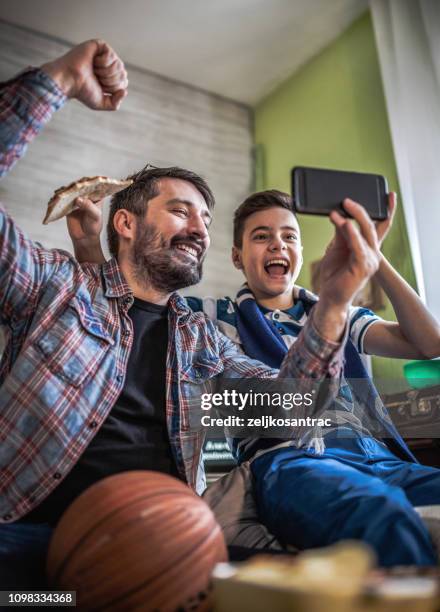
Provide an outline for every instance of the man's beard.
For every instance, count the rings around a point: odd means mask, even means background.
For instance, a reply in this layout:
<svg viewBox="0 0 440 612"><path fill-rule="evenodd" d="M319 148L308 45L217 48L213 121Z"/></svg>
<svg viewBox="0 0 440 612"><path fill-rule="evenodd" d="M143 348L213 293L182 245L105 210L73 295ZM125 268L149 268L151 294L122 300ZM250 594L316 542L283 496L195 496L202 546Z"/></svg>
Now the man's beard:
<svg viewBox="0 0 440 612"><path fill-rule="evenodd" d="M194 243L204 248L202 243L195 238L188 235L178 235L173 237L168 245L155 226L151 224L138 223L131 256L134 274L138 283L145 288L152 287L158 291L165 293L169 293L198 283L202 277L202 266L203 256L197 263L191 256L183 251L177 251L183 254L182 261L177 260L175 245L182 242L189 244Z"/></svg>

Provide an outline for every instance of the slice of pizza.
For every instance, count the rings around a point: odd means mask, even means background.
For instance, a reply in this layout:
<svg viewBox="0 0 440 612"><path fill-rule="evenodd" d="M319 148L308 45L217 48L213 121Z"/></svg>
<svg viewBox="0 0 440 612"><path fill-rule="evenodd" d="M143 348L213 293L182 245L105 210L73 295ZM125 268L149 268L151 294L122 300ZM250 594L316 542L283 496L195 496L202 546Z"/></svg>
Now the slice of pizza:
<svg viewBox="0 0 440 612"><path fill-rule="evenodd" d="M43 225L64 217L75 209L74 200L78 197L86 197L94 201L98 201L107 196L112 195L126 188L132 184L133 180L120 180L102 176L84 177L66 186L57 189L51 199L49 200L46 215L43 221Z"/></svg>

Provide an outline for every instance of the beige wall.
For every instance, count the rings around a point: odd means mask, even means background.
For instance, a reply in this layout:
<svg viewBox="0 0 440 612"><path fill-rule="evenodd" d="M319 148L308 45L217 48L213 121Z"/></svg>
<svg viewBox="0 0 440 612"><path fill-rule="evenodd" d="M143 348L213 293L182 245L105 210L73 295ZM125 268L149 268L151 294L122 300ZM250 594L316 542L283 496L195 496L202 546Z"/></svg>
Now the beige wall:
<svg viewBox="0 0 440 612"><path fill-rule="evenodd" d="M54 189L84 175L103 174L121 178L149 162L157 165L180 165L200 173L206 178L216 194L217 201L211 251L208 257L203 282L191 294L217 296L234 293L241 279L239 272L233 272L229 259L232 229L231 218L233 209L250 190L252 179L252 117L249 109L241 105L137 69L129 67L129 95L118 113L98 113L90 111L75 101L63 108L30 147L27 154L0 183L0 199L25 231L34 239L49 247L72 249L62 220L46 227L41 224L47 202ZM69 46L40 35L0 22L0 81L9 78L28 64L38 65L65 52ZM118 41L108 41L116 47Z"/></svg>

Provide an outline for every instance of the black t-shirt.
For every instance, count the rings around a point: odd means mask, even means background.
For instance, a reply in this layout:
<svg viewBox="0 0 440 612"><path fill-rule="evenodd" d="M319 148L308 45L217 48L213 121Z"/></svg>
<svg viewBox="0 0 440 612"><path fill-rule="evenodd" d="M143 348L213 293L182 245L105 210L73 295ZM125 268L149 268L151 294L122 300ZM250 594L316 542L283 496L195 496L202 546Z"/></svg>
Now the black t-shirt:
<svg viewBox="0 0 440 612"><path fill-rule="evenodd" d="M129 314L133 324L134 338L128 362L124 387L115 405L100 429L72 470L54 491L34 510L24 518L24 522L48 522L54 525L62 514L77 496L94 483L110 475L130 470L154 470L178 477L177 467L173 458L167 432L165 406L165 381L168 338L168 308L135 298Z"/></svg>

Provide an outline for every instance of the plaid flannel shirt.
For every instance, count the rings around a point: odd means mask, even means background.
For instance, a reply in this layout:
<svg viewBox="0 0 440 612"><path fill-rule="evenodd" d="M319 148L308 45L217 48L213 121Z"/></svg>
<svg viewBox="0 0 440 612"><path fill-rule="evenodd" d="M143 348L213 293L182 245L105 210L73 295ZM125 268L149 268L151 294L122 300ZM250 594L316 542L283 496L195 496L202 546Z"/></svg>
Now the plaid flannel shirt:
<svg viewBox="0 0 440 612"><path fill-rule="evenodd" d="M75 464L111 410L123 387L133 331L128 312L134 297L114 259L102 265L80 264L67 252L46 249L26 238L6 212L0 207L0 320L6 332L7 343L0 366L0 522L13 522L41 503ZM255 378L281 376L306 380L340 375L342 362L342 345L324 340L314 328L312 317L278 372L242 354L204 314L192 312L179 294L173 294L169 302L169 341L166 368L166 418L172 452L180 474L193 489L200 493L205 486L202 458L203 428L191 419L192 408L199 399L200 385L221 376L232 378L248 377ZM24 138L28 140L32 121L22 120L17 126L22 126ZM21 109L23 117L32 113L32 96L26 96L30 107ZM17 136L15 142L16 151L23 151L23 144ZM31 82L23 75L23 86L32 88ZM34 124L32 131L36 134L40 126Z"/></svg>
<svg viewBox="0 0 440 612"><path fill-rule="evenodd" d="M54 112L63 106L67 98L54 81L42 70L35 68L30 68L25 71L15 78L0 85L0 177L4 175L18 159L24 155L28 144L51 118Z"/></svg>

